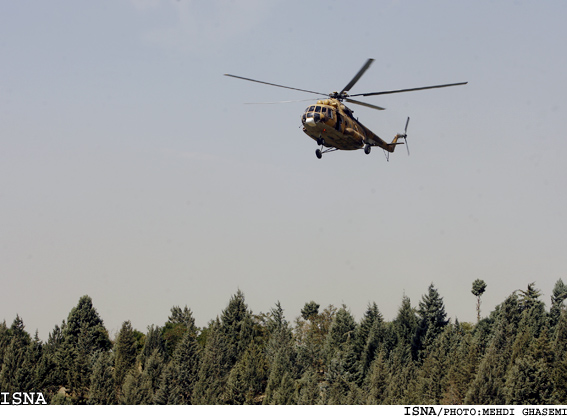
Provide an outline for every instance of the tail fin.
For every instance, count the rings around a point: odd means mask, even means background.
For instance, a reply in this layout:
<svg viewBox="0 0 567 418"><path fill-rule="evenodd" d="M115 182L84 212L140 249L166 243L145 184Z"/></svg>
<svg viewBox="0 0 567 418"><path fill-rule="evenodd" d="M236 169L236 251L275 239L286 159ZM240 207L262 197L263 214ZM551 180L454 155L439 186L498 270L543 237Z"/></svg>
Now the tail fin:
<svg viewBox="0 0 567 418"><path fill-rule="evenodd" d="M404 134L396 134L396 135L393 140L388 146L388 152L394 152L396 146L401 144L405 144L407 149L408 154L409 156L409 147L407 141L407 130L410 118L408 116L406 123L404 131ZM405 139L405 142L398 142L399 138Z"/></svg>

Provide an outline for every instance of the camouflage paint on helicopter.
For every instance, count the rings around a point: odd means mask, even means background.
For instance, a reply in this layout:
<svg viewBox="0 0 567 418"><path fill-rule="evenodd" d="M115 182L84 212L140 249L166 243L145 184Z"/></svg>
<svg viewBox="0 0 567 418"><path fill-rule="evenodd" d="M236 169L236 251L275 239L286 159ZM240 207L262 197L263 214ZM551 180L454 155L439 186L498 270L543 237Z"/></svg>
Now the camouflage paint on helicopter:
<svg viewBox="0 0 567 418"><path fill-rule="evenodd" d="M353 115L352 111L337 99L318 100L316 104L308 107L302 116L303 131L320 145L338 150L355 150L363 148L368 145L373 146L378 146L389 152L394 152L396 146L404 143L397 140L406 137L406 134L400 134L396 135L391 143L387 143L359 122Z"/></svg>
<svg viewBox="0 0 567 418"><path fill-rule="evenodd" d="M370 66L375 59L368 59L364 65L347 85L341 91L328 94L285 86L252 79L229 74L224 75L263 84L320 95L328 96L328 99L318 100L316 104L308 107L302 116L303 130L307 135L314 139L321 148L316 150L316 157L321 158L323 153L339 150L355 150L363 148L366 154L370 153L372 147L377 146L383 149L388 153L394 152L396 146L404 143L397 141L401 138L406 139L405 143L407 148L407 128L409 123L409 116L406 122L404 133L396 135L391 143L386 142L360 123L351 110L342 103L343 101L379 110L385 110L384 108L349 98L356 96L372 96L447 87L467 84L467 82L456 83L397 90L365 93L351 95L347 92L351 89Z"/></svg>

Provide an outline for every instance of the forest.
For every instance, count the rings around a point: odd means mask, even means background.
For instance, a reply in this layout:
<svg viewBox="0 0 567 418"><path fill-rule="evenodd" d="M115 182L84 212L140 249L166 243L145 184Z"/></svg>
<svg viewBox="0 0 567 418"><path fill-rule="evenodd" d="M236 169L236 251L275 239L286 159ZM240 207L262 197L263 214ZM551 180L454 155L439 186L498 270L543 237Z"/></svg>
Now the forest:
<svg viewBox="0 0 567 418"><path fill-rule="evenodd" d="M266 404L323 405L330 404L369 405L419 404L534 405L567 403L567 314L564 304L567 288L560 278L552 290L549 311L534 283L510 295L487 315L481 315L481 299L487 284L478 279L473 282L471 292L476 299L477 323L464 323L448 318L442 297L432 283L416 306L404 295L394 320L385 321L377 305L371 302L358 322L346 306L321 308L315 301L306 302L297 319L289 323L279 302L267 313L253 314L240 290L231 297L225 309L204 328L197 327L191 309L173 306L166 324L148 326L145 333L133 328L130 321L123 322L120 331L111 338L89 295L82 296L60 326L56 325L45 343L27 332L22 319L17 315L11 325L0 323L0 389L2 393L41 392L49 404L130 405L163 404Z"/></svg>

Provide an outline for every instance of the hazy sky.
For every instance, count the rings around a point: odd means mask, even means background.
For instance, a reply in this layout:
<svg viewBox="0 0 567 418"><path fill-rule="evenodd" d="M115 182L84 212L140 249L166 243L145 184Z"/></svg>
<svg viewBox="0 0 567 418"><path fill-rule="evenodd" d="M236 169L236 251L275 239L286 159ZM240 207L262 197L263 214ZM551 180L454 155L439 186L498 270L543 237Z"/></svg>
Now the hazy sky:
<svg viewBox="0 0 567 418"><path fill-rule="evenodd" d="M394 319L405 293L415 307L432 282L443 296L448 316L464 321L476 320L472 282L479 277L488 283L482 307L486 314L513 292L535 282L547 304L555 281L567 278L567 143L566 139L567 53L566 1L262 1L0 1L0 319L10 324L18 313L31 334L37 329L42 340L66 317L82 295L89 294L112 336L126 319L144 333L149 324L163 325L173 305L190 306L200 327L218 315L239 288L253 312L267 312L280 300L288 320L294 321L304 304L313 299L322 306L345 304L359 320L369 303L376 301L386 320ZM338 152L315 158L316 143L300 130L300 116L309 102L268 105L245 105L249 102L310 99L309 94L223 77L224 72L310 90L329 92L342 89L369 57L376 60L350 93L356 93L468 81L466 86L367 98L368 102L388 108L383 112L352 106L362 123L388 141L403 128L408 115L410 156L400 147L387 163L381 150Z"/></svg>

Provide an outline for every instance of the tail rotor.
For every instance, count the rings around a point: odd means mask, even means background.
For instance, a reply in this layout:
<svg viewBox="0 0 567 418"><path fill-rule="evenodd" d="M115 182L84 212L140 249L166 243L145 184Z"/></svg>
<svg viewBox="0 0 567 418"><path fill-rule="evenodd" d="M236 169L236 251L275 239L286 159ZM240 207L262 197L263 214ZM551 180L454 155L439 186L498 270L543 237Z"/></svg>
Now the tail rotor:
<svg viewBox="0 0 567 418"><path fill-rule="evenodd" d="M405 143L408 155L408 156L410 155L408 143L407 138L407 130L410 118L408 116L406 123L404 131L404 134L400 136L403 137L405 141L404 141Z"/></svg>

